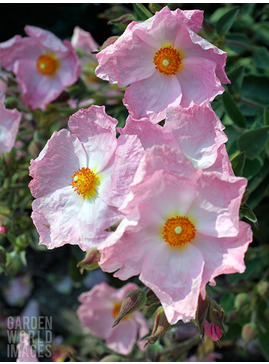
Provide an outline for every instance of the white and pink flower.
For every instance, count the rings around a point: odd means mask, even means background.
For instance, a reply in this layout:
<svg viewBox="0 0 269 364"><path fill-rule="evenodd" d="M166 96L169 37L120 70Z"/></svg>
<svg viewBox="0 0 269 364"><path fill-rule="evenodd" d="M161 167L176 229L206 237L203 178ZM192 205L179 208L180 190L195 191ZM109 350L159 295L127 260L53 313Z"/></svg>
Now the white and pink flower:
<svg viewBox="0 0 269 364"><path fill-rule="evenodd" d="M17 78L22 92L22 100L30 109L44 109L51 102L56 99L65 88L75 83L80 73L79 59L70 42L66 40L62 42L61 40L49 31L33 26L26 26L25 31L28 37L15 36L9 40L0 44L0 58L2 66L9 70L13 71Z"/></svg>
<svg viewBox="0 0 269 364"><path fill-rule="evenodd" d="M249 244L252 240L252 233L249 225L239 220L239 209L242 197L247 183L246 179L215 172L207 172L200 169L196 170L190 161L177 149L171 149L166 146L156 146L147 150L139 165L130 193L120 209L126 216L122 221L115 232L108 237L106 242L107 247L102 250L100 265L103 270L109 272L115 272L114 276L124 280L138 274L141 281L155 292L163 306L168 320L172 325L181 319L187 321L195 317L199 293L205 294L205 287L208 282L214 285L214 278L219 275L245 271L244 254Z"/></svg>
<svg viewBox="0 0 269 364"><path fill-rule="evenodd" d="M36 160L31 160L30 174L33 178L29 186L34 197L32 218L40 236L40 244L44 244L50 249L61 246L67 243L72 244L78 244L82 250L88 250L93 247L97 247L108 235L107 228L117 222L122 216L118 209L127 193L143 152L143 148L137 136L122 136L117 139L115 127L118 120L106 115L104 107L92 106L87 109L82 109L70 117L68 125L72 133L64 129L54 133Z"/></svg>
<svg viewBox="0 0 269 364"><path fill-rule="evenodd" d="M138 311L126 316L116 327L112 327L115 320L119 313L122 300L130 291L138 288L135 284L129 283L117 290L106 283L101 283L88 292L81 294L79 298L81 304L77 312L78 315L83 327L89 329L92 334L106 341L107 347L120 354L127 355L130 353L137 339L142 339L149 331L147 322L141 313Z"/></svg>
<svg viewBox="0 0 269 364"><path fill-rule="evenodd" d="M30 344L30 338L28 334L26 332L22 331L20 333L20 341L18 345L17 344L18 354L17 362L38 362L38 360L36 354Z"/></svg>
<svg viewBox="0 0 269 364"><path fill-rule="evenodd" d="M167 108L171 106L180 106L187 107L207 101L211 101L219 94L223 93L224 89L220 83L230 83L224 71L227 54L196 34L201 29L203 18L203 12L199 10L185 11L178 9L171 11L168 7L164 7L161 11L157 12L154 16L142 23L136 22L129 24L123 35L118 38L115 43L107 47L97 54L99 64L96 70L97 76L112 83L117 83L120 88L130 85L125 92L124 103L132 117L136 119L148 117L152 122L156 123L164 119Z"/></svg>
<svg viewBox="0 0 269 364"><path fill-rule="evenodd" d="M4 96L1 96L0 99L0 155L4 152L10 152L11 149L14 145L18 131L20 123L21 118L22 114L15 109L13 110L7 109L5 107L4 100Z"/></svg>

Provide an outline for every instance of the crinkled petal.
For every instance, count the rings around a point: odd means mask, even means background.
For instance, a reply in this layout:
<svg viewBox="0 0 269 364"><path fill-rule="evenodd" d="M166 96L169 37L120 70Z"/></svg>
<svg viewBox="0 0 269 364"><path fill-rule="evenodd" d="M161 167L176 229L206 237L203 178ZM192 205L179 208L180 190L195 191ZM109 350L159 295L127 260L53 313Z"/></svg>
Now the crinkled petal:
<svg viewBox="0 0 269 364"><path fill-rule="evenodd" d="M56 191L50 195L39 198L34 201L32 206L33 210L32 214L32 218L40 236L39 243L47 246L48 250L68 244L77 245L85 252L91 248L95 247L106 238L108 234L105 229L114 224L121 216L116 209L108 206L98 197L90 201L78 195L70 186Z"/></svg>
<svg viewBox="0 0 269 364"><path fill-rule="evenodd" d="M198 187L199 195L193 204L188 213L195 221L197 231L203 234L221 238L222 237L235 237L238 233L239 213L239 209L244 192L248 181L244 178L225 175L215 172L205 172L198 181Z"/></svg>
<svg viewBox="0 0 269 364"><path fill-rule="evenodd" d="M2 66L9 70L13 70L14 65L18 59L23 59L28 59L26 60L37 59L43 52L43 48L35 39L27 38L21 38L21 36L15 36L7 41L0 44L0 58Z"/></svg>
<svg viewBox="0 0 269 364"><path fill-rule="evenodd" d="M110 116L106 114L104 106L99 106L93 105L86 109L81 109L69 117L68 126L73 134L79 138L81 142L87 142L88 138L94 136L98 133L104 132L108 132L113 135L116 136L115 126L117 125L118 121Z"/></svg>
<svg viewBox="0 0 269 364"><path fill-rule="evenodd" d="M57 77L58 77L63 87L65 87L70 86L76 82L81 72L81 70L78 57L70 42L66 40L62 42L68 50L67 54L61 57L59 57L59 68L57 73Z"/></svg>
<svg viewBox="0 0 269 364"><path fill-rule="evenodd" d="M130 319L123 320L115 327L113 328L111 333L109 337L107 338L106 343L107 347L111 349L120 354L127 355L131 352L134 344L135 344L137 336L137 326L135 320L132 318L128 318Z"/></svg>
<svg viewBox="0 0 269 364"><path fill-rule="evenodd" d="M16 109L12 110L6 109L3 103L0 100L0 153L1 155L4 151L6 152L10 152L10 151L13 146L14 145L18 130L21 118L22 115Z"/></svg>
<svg viewBox="0 0 269 364"><path fill-rule="evenodd" d="M106 200L107 204L119 207L122 203L124 198L130 190L130 186L133 180L136 171L144 150L138 137L134 135L133 136L123 135L118 138L118 145L117 149L115 153L115 159L112 172L111 179L111 185L109 190L107 190Z"/></svg>
<svg viewBox="0 0 269 364"><path fill-rule="evenodd" d="M198 104L188 108L177 107L168 109L165 126L173 135L178 142L181 149L187 158L191 160L195 168L207 168L212 165L216 161L218 154L218 148L227 141L227 137L223 131L224 127L217 116L214 112L209 103L206 102L200 106Z"/></svg>
<svg viewBox="0 0 269 364"><path fill-rule="evenodd" d="M152 46L145 42L133 32L128 31L128 28L118 40L113 44L105 48L97 54L97 59L99 64L95 71L96 75L101 78L107 80L111 83L117 83L119 87L124 87L134 82L150 77L155 71L155 66L153 61L156 50Z"/></svg>
<svg viewBox="0 0 269 364"><path fill-rule="evenodd" d="M32 195L36 198L49 195L55 191L70 185L72 180L71 177L80 167L87 167L87 163L86 154L81 144L77 138L73 136L66 130L62 130L58 132L54 132L52 136L39 156L36 160L31 160L30 174L33 178L29 185Z"/></svg>
<svg viewBox="0 0 269 364"><path fill-rule="evenodd" d="M43 47L48 49L56 53L59 53L64 54L68 52L68 50L61 40L51 32L41 28L27 25L24 29L26 34L32 38L36 39L39 43L41 43Z"/></svg>
<svg viewBox="0 0 269 364"><path fill-rule="evenodd" d="M131 116L128 116L125 127L123 128L117 128L121 135L137 135L141 142L144 149L152 148L155 145L161 145L168 144L172 147L177 146L177 145L170 131L164 128L157 124L157 125L152 124L149 119L145 118L138 120L133 119Z"/></svg>
<svg viewBox="0 0 269 364"><path fill-rule="evenodd" d="M164 309L168 322L174 324L179 320L187 321L195 317L202 276L204 261L203 257L199 250L189 243L185 246L177 249L170 248L165 242L157 245L148 253L145 259L139 279L155 293L160 300Z"/></svg>
<svg viewBox="0 0 269 364"><path fill-rule="evenodd" d="M232 167L225 145L222 145L218 148L217 153L217 157L214 163L214 164L207 168L206 167L206 171L211 172L211 171L214 172L214 171L230 175L231 176L235 176L233 171Z"/></svg>
<svg viewBox="0 0 269 364"><path fill-rule="evenodd" d="M96 59L95 55L90 52L92 52L97 50L99 46L93 38L91 34L90 33L85 31L78 26L77 25L74 29L73 35L71 39L71 43L74 48L76 48L80 49L87 54L92 58Z"/></svg>
<svg viewBox="0 0 269 364"><path fill-rule="evenodd" d="M239 232L237 236L233 237L217 239L211 236L198 234L193 244L196 247L200 250L204 258L205 263L202 280L201 292L205 297L205 287L208 282L212 282L216 276L223 274L229 274L238 272L243 273L245 269L244 256L247 249L252 240L252 231L250 225L249 225L241 221L239 223Z"/></svg>
<svg viewBox="0 0 269 364"><path fill-rule="evenodd" d="M168 76L156 71L151 77L134 83L129 86L125 92L125 96L123 100L124 105L126 106L131 116L136 119L140 119L147 116L153 123L157 123L165 118L167 108L180 105L182 97L181 85L176 76Z"/></svg>
<svg viewBox="0 0 269 364"><path fill-rule="evenodd" d="M183 107L188 107L194 104L201 104L206 101L211 101L218 95L223 93L224 89L221 84L215 73L216 64L212 61L201 57L187 57L182 59L182 68L176 75L177 79L180 84L182 92L182 97L180 105Z"/></svg>
<svg viewBox="0 0 269 364"><path fill-rule="evenodd" d="M202 57L212 61L216 64L216 75L219 79L221 83L226 84L230 82L225 72L225 68L227 53L221 50L213 45L190 29L186 27L182 27L177 36L175 43L175 47L183 51L185 57Z"/></svg>

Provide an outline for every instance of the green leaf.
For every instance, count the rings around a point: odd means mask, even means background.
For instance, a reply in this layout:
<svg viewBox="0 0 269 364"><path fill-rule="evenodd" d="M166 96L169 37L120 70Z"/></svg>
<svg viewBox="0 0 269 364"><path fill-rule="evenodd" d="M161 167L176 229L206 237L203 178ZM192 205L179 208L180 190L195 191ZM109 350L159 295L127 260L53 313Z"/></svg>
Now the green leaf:
<svg viewBox="0 0 269 364"><path fill-rule="evenodd" d="M249 180L252 178L262 169L263 165L263 158L260 156L258 156L258 157L252 160L248 159L246 159L243 171L242 176L248 179Z"/></svg>
<svg viewBox="0 0 269 364"><path fill-rule="evenodd" d="M263 106L269 106L269 76L265 75L249 75L244 78L243 82L242 93L242 98L256 103Z"/></svg>
<svg viewBox="0 0 269 364"><path fill-rule="evenodd" d="M238 141L239 149L246 152L246 157L250 159L254 159L259 155L266 145L266 144L269 139L269 126L267 126L254 130L248 131L241 136Z"/></svg>
<svg viewBox="0 0 269 364"><path fill-rule="evenodd" d="M263 117L264 123L264 125L267 125L265 126L269 125L269 110L265 108L264 109Z"/></svg>
<svg viewBox="0 0 269 364"><path fill-rule="evenodd" d="M226 111L229 116L235 124L241 127L245 127L246 123L245 117L244 116L241 112L237 105L228 91L226 90L224 94L223 95L223 103Z"/></svg>
<svg viewBox="0 0 269 364"><path fill-rule="evenodd" d="M243 171L246 159L246 153L243 151L235 156L231 161L233 170L236 176L242 176Z"/></svg>
<svg viewBox="0 0 269 364"><path fill-rule="evenodd" d="M248 205L244 204L245 205L241 206L240 211L241 214L250 221L254 223L255 224L257 224L257 218L253 211L252 210Z"/></svg>
<svg viewBox="0 0 269 364"><path fill-rule="evenodd" d="M146 20L154 15L145 7L145 6L140 3L134 3L133 5L135 13L136 13L138 21L139 20Z"/></svg>
<svg viewBox="0 0 269 364"><path fill-rule="evenodd" d="M240 67L236 67L233 71L228 74L228 76L231 82L231 85L229 86L233 93L240 93L242 85L245 72L245 67L243 66L238 66Z"/></svg>
<svg viewBox="0 0 269 364"><path fill-rule="evenodd" d="M225 35L229 30L233 24L238 14L239 10L239 8L238 7L234 7L228 10L221 16L216 25L216 29L219 35Z"/></svg>
<svg viewBox="0 0 269 364"><path fill-rule="evenodd" d="M269 347L268 343L269 333L269 327L267 324L267 328L266 332L260 332L258 337L260 346L260 348L266 360L269 361Z"/></svg>
<svg viewBox="0 0 269 364"><path fill-rule="evenodd" d="M254 65L258 68L264 69L268 69L269 67L269 51L264 47L260 47L262 48L258 48L253 55L253 61Z"/></svg>
<svg viewBox="0 0 269 364"><path fill-rule="evenodd" d="M264 23L258 22L260 23L255 24L253 28L253 32L258 40L261 41L268 46L269 46L269 22L262 22Z"/></svg>

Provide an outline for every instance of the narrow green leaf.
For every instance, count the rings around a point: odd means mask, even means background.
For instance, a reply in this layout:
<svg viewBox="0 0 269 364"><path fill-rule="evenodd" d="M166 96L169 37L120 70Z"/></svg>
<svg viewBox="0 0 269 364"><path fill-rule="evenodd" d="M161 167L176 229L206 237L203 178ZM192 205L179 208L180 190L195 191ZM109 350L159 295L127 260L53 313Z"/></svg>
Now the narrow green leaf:
<svg viewBox="0 0 269 364"><path fill-rule="evenodd" d="M268 126L269 124L269 110L265 108L264 109L263 118L264 121L264 125Z"/></svg>
<svg viewBox="0 0 269 364"><path fill-rule="evenodd" d="M229 30L233 24L238 14L239 10L239 8L238 7L234 7L228 10L221 16L216 25L216 29L219 35L225 35Z"/></svg>
<svg viewBox="0 0 269 364"><path fill-rule="evenodd" d="M244 77L245 71L245 67L243 66L238 66L240 67L236 67L233 71L228 74L228 76L231 82L231 85L229 86L233 93L240 93Z"/></svg>
<svg viewBox="0 0 269 364"><path fill-rule="evenodd" d="M267 75L249 75L244 78L243 82L242 93L242 98L258 104L264 106L269 106L269 76Z"/></svg>
<svg viewBox="0 0 269 364"><path fill-rule="evenodd" d="M250 221L254 223L255 224L257 224L257 218L253 211L252 210L249 206L245 204L246 205L241 206L240 211L241 214Z"/></svg>
<svg viewBox="0 0 269 364"><path fill-rule="evenodd" d="M266 144L269 139L269 126L267 126L254 130L248 131L241 136L240 136L238 141L239 149L246 152L246 157L250 159L255 159L262 151L266 145Z"/></svg>
<svg viewBox="0 0 269 364"><path fill-rule="evenodd" d="M244 116L241 112L237 105L228 91L226 90L224 94L223 95L223 102L225 109L227 113L234 123L235 124L241 127L245 127L246 123L245 117Z"/></svg>
<svg viewBox="0 0 269 364"><path fill-rule="evenodd" d="M268 69L269 67L269 51L264 47L260 47L262 48L258 48L253 55L253 61L254 65L258 68L264 69Z"/></svg>
<svg viewBox="0 0 269 364"><path fill-rule="evenodd" d="M133 5L135 13L136 13L138 20L146 20L154 15L145 7L145 6L140 3L134 3Z"/></svg>
<svg viewBox="0 0 269 364"><path fill-rule="evenodd" d="M237 154L231 161L233 169L234 172L236 176L242 176L243 171L246 159L246 155L245 152L240 152L242 153Z"/></svg>

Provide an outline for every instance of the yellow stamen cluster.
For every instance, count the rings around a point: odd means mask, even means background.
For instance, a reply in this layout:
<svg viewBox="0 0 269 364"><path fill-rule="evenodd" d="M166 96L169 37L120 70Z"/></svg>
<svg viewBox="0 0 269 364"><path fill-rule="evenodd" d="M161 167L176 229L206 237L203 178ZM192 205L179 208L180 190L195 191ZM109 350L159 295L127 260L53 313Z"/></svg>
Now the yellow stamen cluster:
<svg viewBox="0 0 269 364"><path fill-rule="evenodd" d="M155 68L159 70L159 72L163 73L167 75L174 75L180 70L182 63L182 57L179 51L175 49L171 46L166 46L168 47L163 47L156 52L154 59Z"/></svg>
<svg viewBox="0 0 269 364"><path fill-rule="evenodd" d="M162 235L164 240L172 247L181 247L192 241L196 235L196 230L194 225L189 221L188 217L176 216L177 217L168 218L165 223L162 229Z"/></svg>
<svg viewBox="0 0 269 364"><path fill-rule="evenodd" d="M83 198L93 199L97 194L97 188L100 183L100 179L98 175L94 173L91 169L83 167L74 173L72 177L72 182L71 184L74 189L78 194L83 196Z"/></svg>
<svg viewBox="0 0 269 364"><path fill-rule="evenodd" d="M56 59L51 55L42 55L38 58L37 63L37 69L41 74L49 76L53 76L56 72L59 66L59 63L57 59Z"/></svg>

